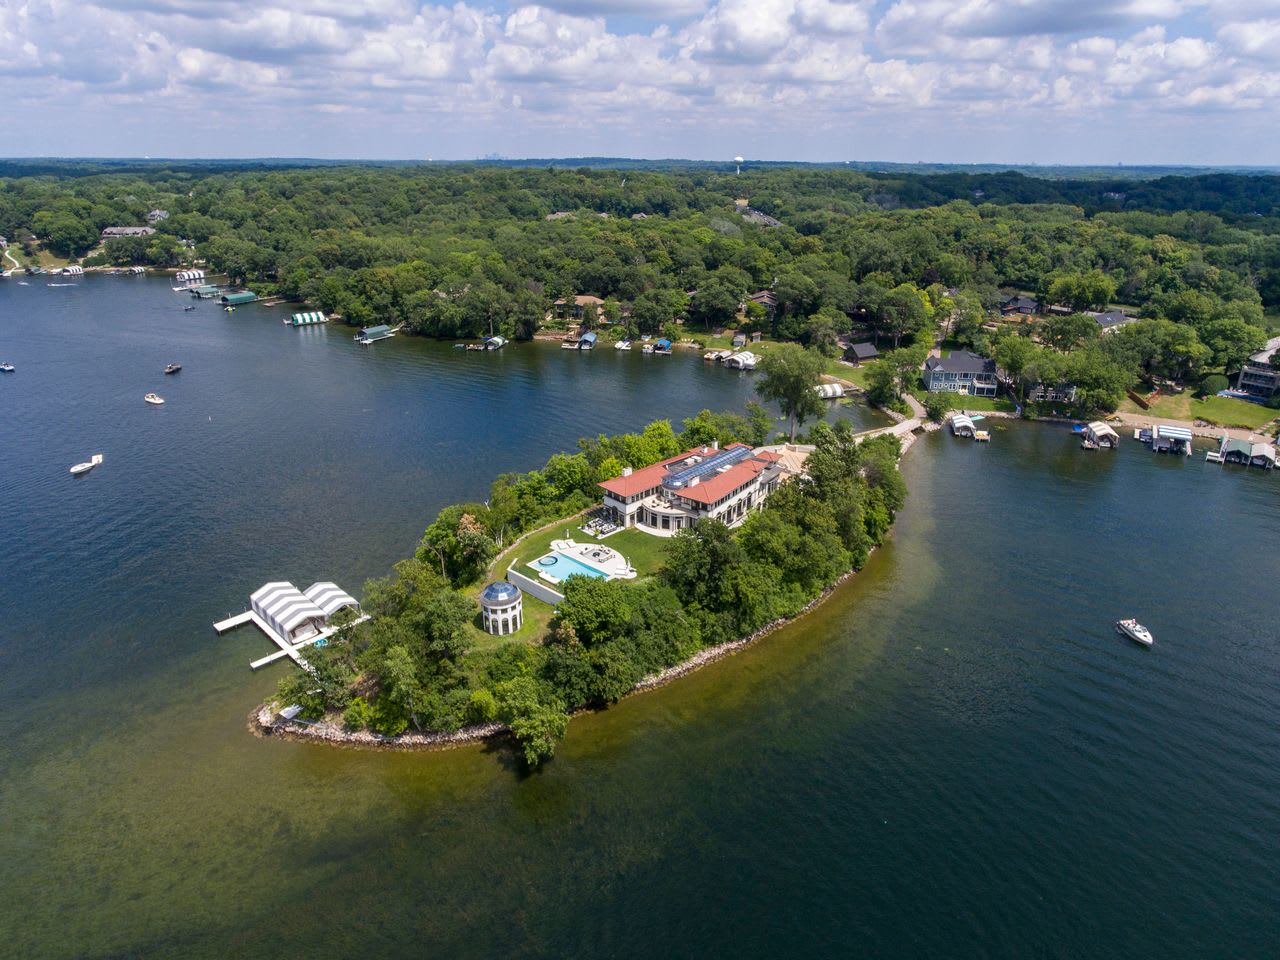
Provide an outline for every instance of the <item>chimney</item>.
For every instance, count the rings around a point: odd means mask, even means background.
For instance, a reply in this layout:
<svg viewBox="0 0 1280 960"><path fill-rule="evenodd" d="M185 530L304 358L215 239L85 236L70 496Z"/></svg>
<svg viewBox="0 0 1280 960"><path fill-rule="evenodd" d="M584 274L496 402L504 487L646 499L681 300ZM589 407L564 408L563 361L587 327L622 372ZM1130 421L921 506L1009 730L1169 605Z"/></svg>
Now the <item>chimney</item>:
<svg viewBox="0 0 1280 960"><path fill-rule="evenodd" d="M699 484L701 478L698 476L694 476L689 482L687 486L691 488Z"/></svg>
<svg viewBox="0 0 1280 960"><path fill-rule="evenodd" d="M712 440L712 450L715 451L719 450L719 444L718 439Z"/></svg>
<svg viewBox="0 0 1280 960"><path fill-rule="evenodd" d="M624 466L622 472L622 477L627 477L631 476L633 471L631 466Z"/></svg>

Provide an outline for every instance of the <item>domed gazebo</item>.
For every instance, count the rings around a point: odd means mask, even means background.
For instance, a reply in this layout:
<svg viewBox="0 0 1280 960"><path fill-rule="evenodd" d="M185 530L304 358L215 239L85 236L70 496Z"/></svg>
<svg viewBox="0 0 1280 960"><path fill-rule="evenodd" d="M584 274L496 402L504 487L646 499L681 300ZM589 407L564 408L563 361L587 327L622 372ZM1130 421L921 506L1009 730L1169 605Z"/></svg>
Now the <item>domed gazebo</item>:
<svg viewBox="0 0 1280 960"><path fill-rule="evenodd" d="M480 600L484 631L499 636L513 633L521 627L523 618L522 611L522 592L513 584L505 580L490 583L481 593Z"/></svg>

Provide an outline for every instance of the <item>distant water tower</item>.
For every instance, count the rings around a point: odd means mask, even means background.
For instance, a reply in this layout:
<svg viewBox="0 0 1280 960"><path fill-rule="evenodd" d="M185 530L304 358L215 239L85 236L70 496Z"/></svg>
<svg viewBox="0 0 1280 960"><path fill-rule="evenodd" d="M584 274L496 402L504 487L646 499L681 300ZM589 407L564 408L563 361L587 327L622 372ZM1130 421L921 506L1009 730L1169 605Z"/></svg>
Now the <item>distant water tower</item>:
<svg viewBox="0 0 1280 960"><path fill-rule="evenodd" d="M734 161L736 166L735 175L740 175L741 169L741 165L744 161L744 158L741 156L735 156Z"/></svg>

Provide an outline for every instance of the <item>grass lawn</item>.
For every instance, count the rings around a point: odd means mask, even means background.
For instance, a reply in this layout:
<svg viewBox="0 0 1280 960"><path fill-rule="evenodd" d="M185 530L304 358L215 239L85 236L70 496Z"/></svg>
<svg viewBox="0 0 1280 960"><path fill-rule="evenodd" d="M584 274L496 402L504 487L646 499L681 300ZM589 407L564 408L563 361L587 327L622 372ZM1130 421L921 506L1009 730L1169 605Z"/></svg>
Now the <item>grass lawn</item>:
<svg viewBox="0 0 1280 960"><path fill-rule="evenodd" d="M527 569L525 565L550 552L552 540L573 539L579 543L596 542L578 528L582 518L575 521L562 521L520 543L494 572L494 576L504 576L507 569L512 566L529 576L536 576L535 572ZM615 534L599 542L618 551L628 560L642 578L654 574L660 567L665 557L666 540L630 528Z"/></svg>
<svg viewBox="0 0 1280 960"><path fill-rule="evenodd" d="M1237 427L1256 430L1275 419L1278 411L1251 402L1225 397L1212 396L1204 399L1197 399L1188 391L1178 395L1159 396L1151 405L1150 409L1145 411L1128 399L1120 407L1121 412L1141 414L1175 420L1192 421L1197 419L1225 427Z"/></svg>
<svg viewBox="0 0 1280 960"><path fill-rule="evenodd" d="M993 411L1013 413L1016 409L1015 404L1010 400L1004 397L977 397L964 394L940 393L947 402L947 410ZM917 399L922 403L928 395L927 391L920 389L913 392Z"/></svg>
<svg viewBox="0 0 1280 960"><path fill-rule="evenodd" d="M534 644L542 641L554 612L551 606L526 593L523 597L523 622L521 628L514 633L503 636L496 636L486 633L482 627L481 615L478 610L467 631L474 644L471 652L485 654L511 641Z"/></svg>

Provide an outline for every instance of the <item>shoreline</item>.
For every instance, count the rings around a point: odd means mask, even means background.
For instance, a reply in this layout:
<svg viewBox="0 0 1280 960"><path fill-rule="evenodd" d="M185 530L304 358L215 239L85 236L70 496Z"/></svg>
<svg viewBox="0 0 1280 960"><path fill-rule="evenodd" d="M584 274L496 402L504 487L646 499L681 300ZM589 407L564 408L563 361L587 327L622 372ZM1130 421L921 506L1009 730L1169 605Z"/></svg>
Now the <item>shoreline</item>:
<svg viewBox="0 0 1280 960"><path fill-rule="evenodd" d="M357 749L420 750L443 750L492 739L508 734L508 726L497 722L461 728L453 732L405 733L390 737L364 730L347 731L338 715L314 722L282 719L279 714L277 701L270 700L259 705L249 715L249 728L255 736L310 742ZM701 650L686 660L643 678L622 696L617 702L657 689L738 652L806 616L825 602L843 585L858 574L859 570L849 570L836 579L797 612L764 625L749 635ZM898 466L921 434L932 432L940 426L926 422L920 429L899 437L902 446ZM570 717L596 712L607 707L585 707L570 712ZM873 547L867 556L869 561L877 549Z"/></svg>

